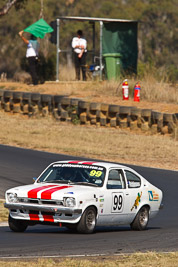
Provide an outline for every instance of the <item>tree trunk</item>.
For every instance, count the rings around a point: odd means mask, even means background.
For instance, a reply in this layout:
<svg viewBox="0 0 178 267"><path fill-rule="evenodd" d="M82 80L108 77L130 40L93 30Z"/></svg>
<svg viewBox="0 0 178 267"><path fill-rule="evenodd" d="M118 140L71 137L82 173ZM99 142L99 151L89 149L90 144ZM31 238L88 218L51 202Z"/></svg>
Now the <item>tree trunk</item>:
<svg viewBox="0 0 178 267"><path fill-rule="evenodd" d="M13 5L14 7L14 4L19 0L9 0L0 10L0 16L6 15L12 7Z"/></svg>

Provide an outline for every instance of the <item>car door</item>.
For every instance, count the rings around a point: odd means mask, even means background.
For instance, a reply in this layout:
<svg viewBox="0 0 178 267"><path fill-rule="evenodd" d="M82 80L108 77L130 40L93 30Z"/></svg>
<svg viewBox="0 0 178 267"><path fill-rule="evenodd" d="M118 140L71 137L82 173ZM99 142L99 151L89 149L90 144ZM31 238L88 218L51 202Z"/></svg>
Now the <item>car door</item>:
<svg viewBox="0 0 178 267"><path fill-rule="evenodd" d="M129 215L128 215L131 221L134 219L135 215L139 209L140 205L142 201L143 189L141 181L141 178L135 173L130 170L124 169L124 172L128 189L129 197L130 195L130 200Z"/></svg>
<svg viewBox="0 0 178 267"><path fill-rule="evenodd" d="M126 187L126 183L122 169L114 168L113 168L109 170L109 171L105 194L104 201L104 213L106 222L111 225L111 224L115 225L128 223L128 216L130 204L130 198L128 189Z"/></svg>

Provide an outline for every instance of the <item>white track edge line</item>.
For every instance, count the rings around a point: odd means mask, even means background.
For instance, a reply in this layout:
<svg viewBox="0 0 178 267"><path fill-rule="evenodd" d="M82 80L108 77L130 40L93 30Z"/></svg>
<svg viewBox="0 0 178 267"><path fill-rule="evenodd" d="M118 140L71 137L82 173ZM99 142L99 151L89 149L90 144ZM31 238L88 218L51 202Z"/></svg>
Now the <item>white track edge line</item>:
<svg viewBox="0 0 178 267"><path fill-rule="evenodd" d="M36 258L34 259L43 258L70 258L87 257L92 257L107 256L111 256L111 255L116 257L117 256L127 256L135 254L135 253L146 254L150 252L152 252L161 254L165 254L174 253L178 251L160 251L162 252L156 251L139 252L141 251L138 252L128 253L110 254L89 254L67 255L51 255L46 256L42 255L34 256L13 256L1 257L0 255L0 259L29 259Z"/></svg>

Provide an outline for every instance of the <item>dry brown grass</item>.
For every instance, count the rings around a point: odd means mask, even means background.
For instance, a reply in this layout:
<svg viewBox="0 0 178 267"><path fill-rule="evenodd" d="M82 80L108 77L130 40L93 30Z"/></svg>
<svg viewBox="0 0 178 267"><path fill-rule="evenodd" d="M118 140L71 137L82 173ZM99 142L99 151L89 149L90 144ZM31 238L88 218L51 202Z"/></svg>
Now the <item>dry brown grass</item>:
<svg viewBox="0 0 178 267"><path fill-rule="evenodd" d="M74 81L74 71L70 69L69 73L65 68L61 69L61 70L64 81L60 80L60 83L52 82L47 82L44 84L32 87L26 84L11 82L0 82L0 89L26 91L53 94L61 94L66 95L70 97L76 97L84 99L89 101L112 104L135 106L139 108L148 108L159 111L163 112L178 113L178 86L156 81L153 76L147 75L141 83L141 100L139 103L133 101L133 90L134 86L137 81L133 78L128 79L131 93L129 101L122 101L122 80L114 81L92 81L82 82Z"/></svg>
<svg viewBox="0 0 178 267"><path fill-rule="evenodd" d="M7 221L8 217L8 210L4 208L3 203L5 202L1 201L0 202L0 222L2 222Z"/></svg>
<svg viewBox="0 0 178 267"><path fill-rule="evenodd" d="M1 128L0 135L0 140L1 144L16 146L71 155L94 158L100 160L105 160L123 163L135 164L144 166L157 167L178 170L177 161L178 163L178 142L177 142L170 138L158 135L152 136L142 134L141 132L133 133L128 130L115 129L92 126L75 126L69 123L56 121L51 117L29 118L22 115L11 115L0 111Z"/></svg>
<svg viewBox="0 0 178 267"><path fill-rule="evenodd" d="M68 267L96 267L94 266L101 267L117 267L115 266L124 267L137 267L135 266L150 267L156 266L159 267L174 267L178 266L178 252L173 253L169 253L165 254L161 253L150 252L148 253L135 253L131 255L110 256L94 257L86 258L88 257L82 258L71 258L65 259L61 258L51 259L53 258L48 259L24 260L14 260L16 261L4 260L5 261L0 260L0 265L4 267L4 266L9 267L19 267L23 266L24 267L28 266L49 267L57 266Z"/></svg>
<svg viewBox="0 0 178 267"><path fill-rule="evenodd" d="M148 70L147 74L145 73L143 80L140 80L141 86L141 99L145 101L154 102L161 102L173 104L178 104L178 87L174 85L164 82L166 75L163 71L162 75L162 79L158 82L154 74L154 70ZM132 77L121 77L123 78L116 80L118 81L109 81L97 82L91 86L88 86L89 89L93 91L94 94L99 94L107 96L117 96L121 98L122 98L122 92L121 88L122 82L125 78L128 78L130 89L130 90L133 94L133 89L135 85L138 80L137 78L130 76ZM73 68L70 68L70 69L65 66L61 66L60 69L60 75L59 79L62 81L71 81L75 79L75 72ZM87 78L91 81L91 74L90 72L90 77Z"/></svg>

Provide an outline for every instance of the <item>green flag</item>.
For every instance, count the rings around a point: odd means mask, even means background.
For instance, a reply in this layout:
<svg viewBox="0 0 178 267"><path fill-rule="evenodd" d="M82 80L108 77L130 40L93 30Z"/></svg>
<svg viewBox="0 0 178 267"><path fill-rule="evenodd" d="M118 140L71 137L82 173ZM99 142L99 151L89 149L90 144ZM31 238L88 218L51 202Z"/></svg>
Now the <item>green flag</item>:
<svg viewBox="0 0 178 267"><path fill-rule="evenodd" d="M46 21L42 19L39 20L25 29L24 32L28 32L32 34L37 37L44 38L45 34L48 33L49 33L54 31L52 27L46 23Z"/></svg>

